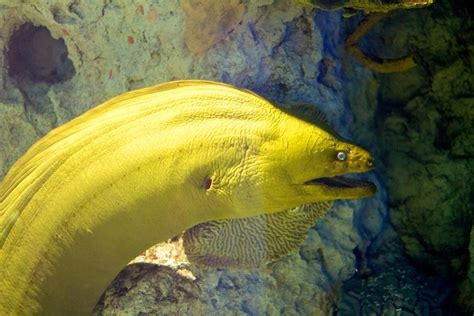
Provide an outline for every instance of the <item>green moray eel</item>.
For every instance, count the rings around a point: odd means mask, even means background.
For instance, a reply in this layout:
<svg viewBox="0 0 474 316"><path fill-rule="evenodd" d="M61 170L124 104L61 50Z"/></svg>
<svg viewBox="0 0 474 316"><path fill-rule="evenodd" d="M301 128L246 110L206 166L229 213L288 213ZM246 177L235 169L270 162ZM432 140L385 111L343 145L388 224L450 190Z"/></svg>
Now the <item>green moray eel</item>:
<svg viewBox="0 0 474 316"><path fill-rule="evenodd" d="M202 81L177 81L126 93L110 100L52 131L36 143L12 166L0 186L0 315L30 314L65 315L90 313L104 290L122 268L139 253L156 243L166 240L200 223L222 219L234 219L273 213L316 202L367 197L375 193L375 185L337 185L342 174L364 172L373 168L372 158L366 150L344 141L319 127L279 109L254 93L224 84Z"/></svg>
<svg viewBox="0 0 474 316"><path fill-rule="evenodd" d="M215 220L197 225L185 231L182 236L184 249L188 259L191 263L205 268L210 267L215 268L248 269L261 268L272 262L279 260L285 256L297 251L304 242L309 230L316 222L327 214L333 204L330 200L296 207L296 208L275 213L259 215L245 218ZM328 126L326 116L313 106L301 104L284 109L301 118L332 131L332 129ZM369 182L353 179L340 178L331 178L334 186L371 186Z"/></svg>

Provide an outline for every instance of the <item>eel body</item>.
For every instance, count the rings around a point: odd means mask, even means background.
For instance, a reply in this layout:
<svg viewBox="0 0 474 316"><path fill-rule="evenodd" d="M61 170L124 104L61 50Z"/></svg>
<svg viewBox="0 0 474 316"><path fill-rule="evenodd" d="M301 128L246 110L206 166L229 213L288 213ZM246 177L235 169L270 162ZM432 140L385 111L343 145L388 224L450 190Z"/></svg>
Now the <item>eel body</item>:
<svg viewBox="0 0 474 316"><path fill-rule="evenodd" d="M177 81L126 93L110 100L52 131L32 146L26 154L15 163L0 185L0 315L34 314L69 315L90 313L106 287L126 264L141 252L154 244L168 239L200 223L223 219L234 219L277 212L316 202L371 196L376 188L370 184L340 185L340 175L367 171L374 166L368 152L335 136L326 130L285 112L253 93L224 84L202 81Z"/></svg>

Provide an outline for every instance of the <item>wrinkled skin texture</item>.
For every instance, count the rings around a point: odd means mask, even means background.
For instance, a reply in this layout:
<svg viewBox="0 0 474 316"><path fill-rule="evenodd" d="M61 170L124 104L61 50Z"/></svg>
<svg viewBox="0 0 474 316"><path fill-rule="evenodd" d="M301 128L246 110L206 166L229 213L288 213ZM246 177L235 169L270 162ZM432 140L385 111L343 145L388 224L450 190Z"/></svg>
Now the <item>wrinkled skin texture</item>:
<svg viewBox="0 0 474 316"><path fill-rule="evenodd" d="M222 84L202 81L177 81L127 93L110 100L51 132L35 144L9 171L0 187L0 313L87 314L92 310L104 289L130 260L154 244L166 240L199 223L218 219L235 218L273 213L301 205L327 200L368 197L376 192L373 185L343 188L307 182L316 178L336 176L351 172L364 172L374 167L368 151L351 144L344 142L325 130L288 114L253 93ZM347 157L342 161L336 157L342 150Z"/></svg>
<svg viewBox="0 0 474 316"><path fill-rule="evenodd" d="M332 205L332 202L322 202L276 213L262 215L246 218L219 220L202 223L186 231L183 236L183 244L187 258L191 263L207 267L243 269L241 268L260 268L271 262L276 261L296 250L302 245L306 238L309 229L328 212Z"/></svg>

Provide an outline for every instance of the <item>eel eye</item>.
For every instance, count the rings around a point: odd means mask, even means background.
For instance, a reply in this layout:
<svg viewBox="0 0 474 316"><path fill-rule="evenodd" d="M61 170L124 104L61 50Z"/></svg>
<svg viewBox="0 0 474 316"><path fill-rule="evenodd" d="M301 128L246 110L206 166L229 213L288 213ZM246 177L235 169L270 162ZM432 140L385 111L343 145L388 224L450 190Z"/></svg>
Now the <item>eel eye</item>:
<svg viewBox="0 0 474 316"><path fill-rule="evenodd" d="M340 161L345 161L347 158L347 154L343 151L341 151L337 153L337 159Z"/></svg>

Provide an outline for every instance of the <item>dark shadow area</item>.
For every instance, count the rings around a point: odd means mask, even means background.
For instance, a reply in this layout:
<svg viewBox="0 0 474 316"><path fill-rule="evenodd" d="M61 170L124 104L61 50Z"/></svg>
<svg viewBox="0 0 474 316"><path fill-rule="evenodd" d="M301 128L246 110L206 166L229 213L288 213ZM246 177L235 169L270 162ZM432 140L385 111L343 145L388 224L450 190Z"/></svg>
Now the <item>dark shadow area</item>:
<svg viewBox="0 0 474 316"><path fill-rule="evenodd" d="M68 51L63 39L54 39L47 28L43 26L36 26L31 23L25 23L18 28L12 35L7 46L6 56L9 76L16 82L20 89L29 81L36 82L45 82L51 84L63 82L72 78L75 74L75 69L72 62L68 57Z"/></svg>

